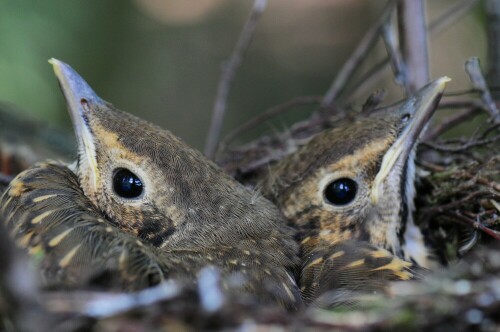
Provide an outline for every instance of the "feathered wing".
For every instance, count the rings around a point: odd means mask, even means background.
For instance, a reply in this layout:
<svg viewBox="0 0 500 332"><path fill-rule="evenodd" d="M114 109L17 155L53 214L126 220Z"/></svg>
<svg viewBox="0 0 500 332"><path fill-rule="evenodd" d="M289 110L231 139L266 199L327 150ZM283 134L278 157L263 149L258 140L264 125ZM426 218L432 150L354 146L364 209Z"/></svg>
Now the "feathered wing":
<svg viewBox="0 0 500 332"><path fill-rule="evenodd" d="M301 305L300 293L291 272L286 269L273 269L280 248L263 253L260 244L273 249L273 243L261 243L252 239L242 240L238 246L216 246L212 247L159 249L120 229L97 210L84 194L74 173L63 164L43 163L25 171L12 181L0 200L0 218L4 222L19 246L25 249L39 266L46 287L98 287L119 290L136 290L157 284L168 278L177 278L184 282L194 281L200 269L209 265L219 268L223 276L223 287L227 290L242 290L247 293L258 295L259 301L279 303L288 308L295 308Z"/></svg>
<svg viewBox="0 0 500 332"><path fill-rule="evenodd" d="M386 250L375 246L367 242L354 240L349 240L333 244L318 244L309 250L305 247L305 251L300 279L301 290L305 300L320 306L334 306L340 304L352 304L356 295L384 291L389 281L417 279L419 273L412 263L405 261Z"/></svg>
<svg viewBox="0 0 500 332"><path fill-rule="evenodd" d="M70 287L103 286L107 288L135 290L159 283L167 276L154 250L134 237L121 231L97 212L80 189L76 176L64 165L49 163L38 165L25 171L13 180L0 201L1 217L19 246L25 249L39 266L46 286L65 286Z"/></svg>

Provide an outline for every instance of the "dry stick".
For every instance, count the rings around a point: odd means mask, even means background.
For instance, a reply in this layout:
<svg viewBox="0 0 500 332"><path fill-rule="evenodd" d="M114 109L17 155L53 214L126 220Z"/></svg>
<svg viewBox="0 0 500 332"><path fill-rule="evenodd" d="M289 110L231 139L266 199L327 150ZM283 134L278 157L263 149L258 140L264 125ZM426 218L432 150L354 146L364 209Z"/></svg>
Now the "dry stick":
<svg viewBox="0 0 500 332"><path fill-rule="evenodd" d="M231 132L221 141L220 145L217 149L217 152L223 150L228 143L236 137L269 119L288 110L295 106L313 103L321 101L321 108L327 108L331 107L335 99L345 86L349 77L363 59L366 54L375 44L379 29L384 29L389 19L393 4L393 1L389 1L381 16L376 23L365 35L349 59L344 65L327 92L324 98L314 96L310 97L303 97L295 98L286 102L273 107L261 114L253 118ZM386 93L378 92L375 97L382 97Z"/></svg>
<svg viewBox="0 0 500 332"><path fill-rule="evenodd" d="M239 37L236 45L228 62L223 65L222 72L218 85L216 97L214 103L211 125L209 131L205 148L205 155L210 158L214 157L215 152L220 136L223 122L227 107L227 102L232 82L235 76L237 69L240 67L244 53L248 49L255 31L257 23L263 12L267 4L267 0L255 0L250 14Z"/></svg>
<svg viewBox="0 0 500 332"><path fill-rule="evenodd" d="M349 57L325 94L321 107L325 109L331 108L335 100L345 87L349 79L351 78L354 71L366 57L368 52L375 44L378 38L379 30L389 18L394 6L394 1L389 1L385 7L382 13L372 28L368 30L353 52Z"/></svg>
<svg viewBox="0 0 500 332"><path fill-rule="evenodd" d="M376 40L378 28L371 28L360 42L351 56L339 73L332 84L325 96L322 107L325 107L325 99L330 107L340 92L344 89L348 79L356 67L363 59L362 55L370 50ZM479 0L465 0L453 6L429 25L429 33L434 35L439 33L465 15ZM357 98L376 82L380 79L381 74L389 63L389 56L374 66L372 69L359 80L360 84L355 84L356 88L349 98L348 103ZM387 20L385 16L391 12L389 9L393 5L390 1L379 19L376 23L381 28ZM224 139L224 143L228 143L234 136L233 137Z"/></svg>
<svg viewBox="0 0 500 332"><path fill-rule="evenodd" d="M428 41L424 0L400 0L397 7L399 33L400 41L400 46L406 66L406 81L405 87L408 95L412 94L429 82L429 66Z"/></svg>
<svg viewBox="0 0 500 332"><path fill-rule="evenodd" d="M387 91L383 89L382 89L374 91L374 92L370 95L362 106L361 112L365 113L369 113L376 110L377 106L379 106L385 97L387 93Z"/></svg>
<svg viewBox="0 0 500 332"><path fill-rule="evenodd" d="M484 138L490 133L500 128L500 122L494 124L488 128L482 133L480 139Z"/></svg>
<svg viewBox="0 0 500 332"><path fill-rule="evenodd" d="M233 139L246 132L252 129L271 118L277 115L287 111L292 108L298 106L319 103L322 101L322 96L304 96L302 97L295 98L273 107L259 114L248 121L244 123L244 124L228 133L220 143L218 148L218 152L224 149Z"/></svg>
<svg viewBox="0 0 500 332"><path fill-rule="evenodd" d="M407 77L408 73L401 53L398 47L397 35L392 20L388 20L385 24L383 24L380 30L390 61L396 83L406 88L406 84L408 81Z"/></svg>
<svg viewBox="0 0 500 332"><path fill-rule="evenodd" d="M459 102L441 102L439 109L443 109L458 108L468 107L468 108L452 115L432 128L429 128L424 135L423 141L431 141L437 138L443 133L460 124L467 119L474 117L484 110L482 103L470 100Z"/></svg>
<svg viewBox="0 0 500 332"><path fill-rule="evenodd" d="M360 42L349 59L336 77L326 94L321 107L330 107L339 94L345 87L347 80L355 69L363 59L363 55L367 53L373 46L378 36L378 28L383 29L389 18L393 3L389 2L376 24L377 26L369 30ZM471 7L476 4L478 0L467 0L454 5L436 20L429 25L429 33L437 34L456 21L471 9ZM388 57L377 64L360 80L361 84L355 84L355 86L363 87L368 86L372 86L374 82L379 80L379 77L382 71L389 63L390 58ZM224 145L241 133L233 134L240 129L237 129L224 139ZM361 90L357 88L348 100L352 100L353 95L359 96L359 91L365 91L362 87ZM245 123L241 128L246 127ZM218 150L219 152L222 148L221 146ZM245 128L244 131L249 130Z"/></svg>
<svg viewBox="0 0 500 332"><path fill-rule="evenodd" d="M486 193L483 191L479 190L468 194L468 195L458 200L442 205L435 206L425 211L424 209L423 214L426 218L431 219L435 214L442 213L457 207L462 206L466 203L479 196L484 196Z"/></svg>
<svg viewBox="0 0 500 332"><path fill-rule="evenodd" d="M456 153L462 152L474 147L477 147L487 145L498 142L500 142L500 135L499 135L486 139L478 140L469 142L459 146L450 147L439 145L434 144L428 141L420 143L431 148L437 151L443 152Z"/></svg>
<svg viewBox="0 0 500 332"><path fill-rule="evenodd" d="M451 91L444 93L443 97L451 97L462 96L468 94L473 94L482 92L476 89L472 88L470 89ZM442 103L444 102L440 102L440 106Z"/></svg>
<svg viewBox="0 0 500 332"><path fill-rule="evenodd" d="M472 174L469 172L465 171L460 174L468 179L468 180L475 179L476 182L498 192L500 192L500 183L494 182L496 181L491 181L485 178L481 177L476 174ZM434 172L443 172L447 171L447 168L443 166L424 161L419 159L418 164Z"/></svg>
<svg viewBox="0 0 500 332"><path fill-rule="evenodd" d="M479 0L462 0L464 1L459 1L449 7L449 9L428 25L428 30L434 34L438 34L442 32L452 25L452 24L456 23L458 19L468 13L473 7L479 3Z"/></svg>
<svg viewBox="0 0 500 332"><path fill-rule="evenodd" d="M445 132L458 125L463 123L467 119L475 117L482 109L480 108L470 108L461 111L447 118L432 128L429 128L425 134L423 141L430 141L435 139Z"/></svg>
<svg viewBox="0 0 500 332"><path fill-rule="evenodd" d="M450 9L445 12L434 21L430 23L428 29L431 36L437 35L457 21L467 13L471 8L477 4L479 0L464 0L450 7ZM390 63L391 62L388 56L376 64L352 86L356 88L351 92L347 101L347 104L359 99L369 91L375 83L379 82L385 70Z"/></svg>
<svg viewBox="0 0 500 332"><path fill-rule="evenodd" d="M487 21L486 28L487 26L488 54L488 59L489 67L487 75L489 86L500 86L500 42L499 44L500 36L500 1L496 0L484 0ZM497 92L493 94L496 95L497 99L500 97L500 93Z"/></svg>
<svg viewBox="0 0 500 332"><path fill-rule="evenodd" d="M457 220L461 222L469 225L475 228L480 230L485 233L497 240L500 240L500 232L489 228L484 225L479 221L474 220L467 217L457 212L449 212L448 215L449 217L453 217L457 219Z"/></svg>
<svg viewBox="0 0 500 332"><path fill-rule="evenodd" d="M479 59L476 57L472 57L467 60L465 65L465 69L472 83L474 88L481 91L481 97L483 101L486 105L488 112L489 110L490 115L495 123L500 122L500 112L495 103L492 97L489 89L480 67Z"/></svg>

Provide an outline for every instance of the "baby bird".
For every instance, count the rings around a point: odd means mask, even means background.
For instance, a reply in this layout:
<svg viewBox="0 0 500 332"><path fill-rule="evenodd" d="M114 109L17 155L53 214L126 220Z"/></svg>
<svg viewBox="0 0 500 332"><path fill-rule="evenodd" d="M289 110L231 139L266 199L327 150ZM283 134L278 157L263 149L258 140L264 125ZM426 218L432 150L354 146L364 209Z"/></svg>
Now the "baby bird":
<svg viewBox="0 0 500 332"><path fill-rule="evenodd" d="M250 191L229 176L217 166L169 132L129 114L120 111L100 98L83 79L68 65L52 58L51 62L67 102L78 143L78 158L71 166L53 162L44 163L27 170L14 179L0 200L0 217L8 227L19 245L27 250L39 264L46 286L73 287L91 285L104 285L109 288L133 290L150 286L169 278L195 282L198 272L207 265L218 267L225 281L223 286L228 287L229 280L240 282L245 293L250 293L263 302L276 302L288 308L301 307L301 296L293 276L294 269L298 264L298 246L280 211L268 200Z"/></svg>
<svg viewBox="0 0 500 332"><path fill-rule="evenodd" d="M352 291L369 291L382 289L388 280L407 280L413 278L415 266L430 267L429 252L424 243L422 233L413 220L415 188L415 151L418 139L438 104L448 78L444 77L430 83L404 102L396 111L377 112L369 116L365 115L338 125L333 129L318 134L298 150L272 166L268 174L260 183L264 195L274 201L298 232L302 258L302 269L299 283L304 296L309 302L331 289L346 289Z"/></svg>

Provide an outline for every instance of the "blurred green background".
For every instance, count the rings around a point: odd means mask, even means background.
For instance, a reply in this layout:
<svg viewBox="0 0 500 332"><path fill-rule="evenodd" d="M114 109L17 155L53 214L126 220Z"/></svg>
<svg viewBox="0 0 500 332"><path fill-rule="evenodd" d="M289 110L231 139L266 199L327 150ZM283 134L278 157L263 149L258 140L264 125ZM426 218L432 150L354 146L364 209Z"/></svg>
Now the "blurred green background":
<svg viewBox="0 0 500 332"><path fill-rule="evenodd" d="M231 53L253 1L209 0L72 0L35 1L19 0L0 0L0 100L16 106L23 114L70 129L64 101L47 60L54 57L69 63L86 79L99 95L118 107L169 129L195 147L202 149L208 129L221 63ZM323 94L344 61L380 11L385 1L375 0L271 0L258 26L254 40L237 75L230 97L224 133L263 110L297 96ZM444 32L431 39L432 77L447 75L454 78L449 90L466 89L469 85L462 65L469 56L485 57L485 32L479 10L475 10ZM456 0L432 0L427 3L430 21L436 17ZM288 117L282 117L266 128L282 130L289 122L305 116L302 109ZM386 77L377 88L392 88L388 101L401 97L401 91L394 86L388 70ZM369 61L376 62L385 52L381 43Z"/></svg>

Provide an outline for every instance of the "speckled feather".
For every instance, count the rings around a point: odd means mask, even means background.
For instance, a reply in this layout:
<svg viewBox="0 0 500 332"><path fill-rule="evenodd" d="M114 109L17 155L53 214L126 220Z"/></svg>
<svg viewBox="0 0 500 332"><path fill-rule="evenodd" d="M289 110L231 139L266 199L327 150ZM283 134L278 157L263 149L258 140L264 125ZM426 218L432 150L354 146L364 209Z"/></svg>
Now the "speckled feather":
<svg viewBox="0 0 500 332"><path fill-rule="evenodd" d="M299 264L298 247L293 237L294 233L287 225L281 213L271 202L241 185L197 151L191 148L169 132L136 117L118 110L98 97L81 77L68 66L60 61L52 61L70 109L79 147L77 163L70 167L51 163L36 166L22 173L12 182L0 201L2 208L0 216L9 226L18 243L29 251L34 258L41 260L41 268L47 285L85 287L86 283L105 282L119 289L139 289L170 277L194 281L198 272L204 267L210 265L218 267L227 281L231 275L239 276L244 292L253 294L261 302L277 302L288 308L301 307L300 293L292 275ZM113 176L119 168L126 168L138 176L144 185L143 193L133 200L120 197L113 188Z"/></svg>
<svg viewBox="0 0 500 332"><path fill-rule="evenodd" d="M263 194L276 202L290 222L298 229L298 237L302 250L302 265L299 284L305 300L323 305L334 305L338 303L329 303L322 295L331 290L342 291L382 291L389 281L411 279L414 275L411 271L412 264L386 250L391 248L387 242L386 227L394 227L396 233L401 225L398 213L394 214L394 226L377 221L371 222L367 220L373 212L369 196L369 189L379 169L384 154L394 141L398 132L398 122L393 115L385 117L363 117L340 124L337 128L323 132L312 138L310 142L272 167L268 175L261 183ZM358 197L353 203L344 207L334 208L324 201L322 183L338 177L348 177L358 180ZM402 199L400 194L397 190L391 201Z"/></svg>
<svg viewBox="0 0 500 332"><path fill-rule="evenodd" d="M135 237L122 232L99 213L85 196L79 186L76 176L65 165L47 163L36 166L21 173L13 180L1 200L1 217L19 246L26 249L40 268L44 284L48 287L80 287L91 286L131 290L140 289L159 282L165 278L166 274L155 250L151 250Z"/></svg>
<svg viewBox="0 0 500 332"><path fill-rule="evenodd" d="M448 78L443 78L432 82L406 101L396 110L376 113L370 116L363 114L336 124L334 128L318 134L296 151L273 165L259 183L263 195L275 202L289 221L298 231L297 238L301 245L302 265L299 283L305 301L333 305L322 296L330 290L353 292L362 291L383 291L389 280L407 280L421 274L414 272L428 266L429 254L420 231L413 223L414 167L415 142L436 107ZM340 178L348 178L356 184L356 195L346 204L334 204L325 197L325 188Z"/></svg>
<svg viewBox="0 0 500 332"><path fill-rule="evenodd" d="M313 137L309 143L303 146L299 150L283 159L271 168L268 175L261 184L263 194L275 201L289 220L298 227L301 239L313 234L326 241L333 242L352 239L373 242L383 247L385 239L382 228L375 228L369 223L363 222L371 211L369 189L379 169L384 154L396 138L398 127L394 117L361 117L353 121L349 120L342 123L336 128L323 132ZM325 203L321 186L329 182L328 178L333 178L348 177L358 180L358 199L350 205L336 209Z"/></svg>
<svg viewBox="0 0 500 332"><path fill-rule="evenodd" d="M350 299L346 299L345 295L350 294L378 292L383 291L390 281L405 280L413 279L421 276L421 269L381 248L364 241L348 240L333 244L329 243L317 243L314 248L310 247L310 251L304 253L300 279L302 293L305 300L321 306L337 305ZM332 294L343 294L343 297L329 296Z"/></svg>

